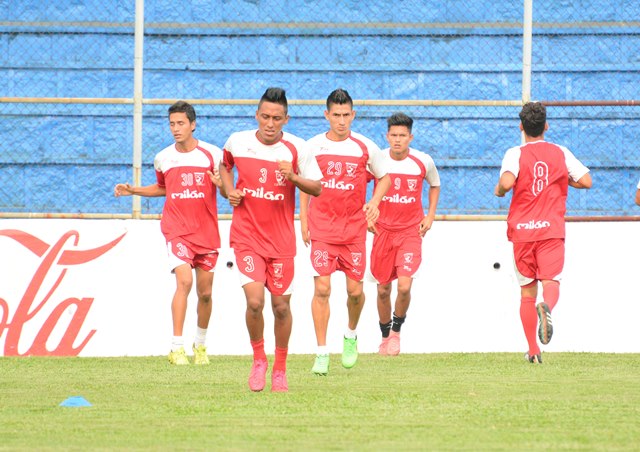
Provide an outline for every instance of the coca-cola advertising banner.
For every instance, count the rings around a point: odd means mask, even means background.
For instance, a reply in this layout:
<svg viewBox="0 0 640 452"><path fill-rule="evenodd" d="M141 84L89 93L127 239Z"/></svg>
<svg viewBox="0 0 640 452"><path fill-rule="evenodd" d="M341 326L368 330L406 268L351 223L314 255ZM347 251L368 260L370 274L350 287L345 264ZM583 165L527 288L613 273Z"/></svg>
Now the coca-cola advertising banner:
<svg viewBox="0 0 640 452"><path fill-rule="evenodd" d="M176 281L169 268L164 238L158 220L112 220L0 219L0 356L134 356L167 355L172 337L171 303ZM413 284L411 305L402 332L402 353L455 352L519 352L527 349L519 317L520 291L513 270L512 248L506 238L506 224L502 221L438 221L423 240L423 264ZM554 336L546 351L640 352L640 329L636 328L640 312L635 289L640 242L637 222L571 222L567 224L566 257L558 304L553 312ZM210 355L252 354L245 323L245 301L232 251L225 247L221 248L213 285L213 312L206 337ZM289 353L315 353L316 342L311 314L313 283L309 252L299 236L299 224L295 222L298 238L292 299L293 325ZM345 276L339 272L332 276L331 311L327 341L330 353L340 353L347 321ZM376 300L376 284L365 277L364 288L366 300L358 328L358 348L363 353L376 353L380 338ZM183 336L189 349L195 334L197 300L194 287L190 296ZM274 353L273 320L268 292L265 297L265 342L268 353ZM222 244L228 243L230 221L220 221ZM372 237L369 233L367 245L370 250Z"/></svg>

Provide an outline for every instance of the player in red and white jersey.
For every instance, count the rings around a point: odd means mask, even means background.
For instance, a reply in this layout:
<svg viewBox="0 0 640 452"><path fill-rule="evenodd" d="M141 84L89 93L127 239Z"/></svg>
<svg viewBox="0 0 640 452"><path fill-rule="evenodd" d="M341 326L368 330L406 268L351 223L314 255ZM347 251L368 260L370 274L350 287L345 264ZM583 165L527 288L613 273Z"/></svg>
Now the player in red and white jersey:
<svg viewBox="0 0 640 452"><path fill-rule="evenodd" d="M546 108L540 102L529 102L524 105L520 113L520 130L524 132L525 144L508 150L503 159L499 182L495 188L495 196L502 197L513 188L513 194L507 220L507 237L513 243L516 274L521 287L521 297L520 316L529 349L526 356L531 363L541 363L541 353L536 338L536 327L538 327L538 337L543 345L550 341L553 331L551 314L559 298L559 284L564 263L565 216L568 187L589 189L592 184L589 170L565 147L545 141L544 134L548 127L546 119ZM538 281L542 282L543 302L535 305L538 292Z"/></svg>
<svg viewBox="0 0 640 452"><path fill-rule="evenodd" d="M286 363L292 320L289 304L294 273L294 258L297 250L294 227L295 188L316 197L320 194L322 174L305 141L281 130L288 121L286 92L280 88L268 88L261 99L256 114L259 129L233 133L224 146L224 164L220 171L222 182L231 204L234 208L230 236L230 245L234 250L247 305L246 322L255 359L249 377L249 388L254 391L263 391L268 363L264 348L264 319L265 287L269 290L275 319L274 324L276 349L272 375L272 392L287 392ZM237 185L233 185L233 167L237 172Z"/></svg>
<svg viewBox="0 0 640 452"><path fill-rule="evenodd" d="M149 197L166 196L161 222L161 230L166 239L171 271L176 275L176 289L172 302L173 335L169 362L180 365L190 364L184 349L183 330L187 306L187 299L193 283L192 269L195 268L198 298L196 338L192 346L195 364L209 364L206 349L206 336L212 309L211 299L214 268L217 262L220 239L218 225L216 185L222 185L218 175L223 152L216 146L200 141L193 137L196 126L196 114L194 108L186 102L178 101L169 108L169 123L175 142L157 154L154 160L157 183L142 187L134 187L128 184L116 184L114 196L136 195Z"/></svg>
<svg viewBox="0 0 640 452"><path fill-rule="evenodd" d="M311 243L311 260L315 272L314 281L315 288L312 303L312 312L318 347L316 359L312 371L319 375L327 375L329 366L329 356L326 344L326 336L330 312L329 297L331 290L331 276L337 269L345 273L347 289L348 326L343 339L342 365L346 368L353 368L358 358L356 329L364 303L363 280L366 264L366 233L368 225L374 226L379 214L378 205L390 185L387 169L387 157L370 139L351 131L351 124L355 116L352 98L344 89L336 89L328 96L325 117L329 123L330 130L309 140L309 147L314 154L322 171L322 195L309 201L309 196L300 195L300 217L303 241L307 244ZM380 180L370 201L366 201L367 170Z"/></svg>
<svg viewBox="0 0 640 452"><path fill-rule="evenodd" d="M430 230L434 220L440 192L440 178L433 160L429 155L411 148L413 119L403 113L395 113L387 119L388 128L387 137L390 147L382 151L390 155L389 170L391 186L379 205L380 215L376 224L371 255L371 272L377 283L377 304L382 340L378 352L383 355L398 355L400 351L400 332L410 304L412 282L422 262L422 238ZM425 181L429 184L428 203L428 214L424 214L422 199L423 185ZM397 295L392 316L391 294L392 282L397 279Z"/></svg>

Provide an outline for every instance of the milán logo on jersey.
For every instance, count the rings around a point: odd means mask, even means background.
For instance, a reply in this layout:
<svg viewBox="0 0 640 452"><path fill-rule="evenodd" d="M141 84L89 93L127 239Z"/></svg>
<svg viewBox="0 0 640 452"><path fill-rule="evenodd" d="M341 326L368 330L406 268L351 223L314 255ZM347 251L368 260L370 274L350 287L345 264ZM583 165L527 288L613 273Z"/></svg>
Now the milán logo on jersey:
<svg viewBox="0 0 640 452"><path fill-rule="evenodd" d="M354 185L350 183L346 183L342 181L337 181L333 178L326 181L321 181L323 187L326 188L340 190L351 191L355 189Z"/></svg>
<svg viewBox="0 0 640 452"><path fill-rule="evenodd" d="M392 196L384 196L382 200L382 201L391 203L402 204L407 204L414 203L416 202L416 198L411 196L405 196L407 195L399 196L401 195L397 193Z"/></svg>
<svg viewBox="0 0 640 452"><path fill-rule="evenodd" d="M247 195L253 198L261 199L265 199L271 201L281 201L285 198L284 194L280 193L275 193L272 191L267 191L262 187L260 187L255 190L250 189L245 187L242 191Z"/></svg>
<svg viewBox="0 0 640 452"><path fill-rule="evenodd" d="M527 223L519 223L515 226L517 230L524 229L526 230L539 229L547 228L551 226L550 222L545 220L543 221L539 220L537 221L531 220Z"/></svg>
<svg viewBox="0 0 640 452"><path fill-rule="evenodd" d="M203 199L205 198L205 194L199 191L195 190L186 189L182 192L176 193L172 193L171 198L172 199Z"/></svg>

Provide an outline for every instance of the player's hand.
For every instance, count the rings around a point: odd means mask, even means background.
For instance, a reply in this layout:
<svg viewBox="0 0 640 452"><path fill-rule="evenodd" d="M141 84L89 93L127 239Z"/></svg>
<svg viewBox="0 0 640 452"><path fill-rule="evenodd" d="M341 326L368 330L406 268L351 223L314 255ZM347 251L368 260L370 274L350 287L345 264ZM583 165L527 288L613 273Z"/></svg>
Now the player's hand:
<svg viewBox="0 0 640 452"><path fill-rule="evenodd" d="M231 206L236 207L240 204L245 194L243 191L237 189L233 189L228 195L228 199Z"/></svg>
<svg viewBox="0 0 640 452"><path fill-rule="evenodd" d="M215 167L213 172L209 171L206 172L209 176L211 181L216 187L221 188L222 188L222 183L219 172Z"/></svg>
<svg viewBox="0 0 640 452"><path fill-rule="evenodd" d="M114 196L116 197L125 196L129 196L133 194L133 187L128 183L124 183L126 184L117 184L114 188Z"/></svg>
<svg viewBox="0 0 640 452"><path fill-rule="evenodd" d="M302 239L304 243L307 248L310 244L310 234L307 226L305 223L304 226L301 222L301 233Z"/></svg>
<svg viewBox="0 0 640 452"><path fill-rule="evenodd" d="M366 203L363 207L363 210L365 213L366 220L368 224L371 223L375 223L377 220L379 216L379 211L378 207L373 204L369 202L370 203Z"/></svg>
<svg viewBox="0 0 640 452"><path fill-rule="evenodd" d="M500 190L500 183L496 184L494 191L495 196L500 197L504 197L506 193L501 193Z"/></svg>
<svg viewBox="0 0 640 452"><path fill-rule="evenodd" d="M421 237L424 237L427 232L431 229L433 221L434 220L428 217L426 215L422 220L419 225L419 233Z"/></svg>
<svg viewBox="0 0 640 452"><path fill-rule="evenodd" d="M375 234L377 234L377 229L375 225L375 222L367 222L367 230L372 233Z"/></svg>
<svg viewBox="0 0 640 452"><path fill-rule="evenodd" d="M291 181L294 178L295 174L293 170L293 167L292 162L287 161L283 160L277 160L278 169L283 176L285 176L286 179Z"/></svg>

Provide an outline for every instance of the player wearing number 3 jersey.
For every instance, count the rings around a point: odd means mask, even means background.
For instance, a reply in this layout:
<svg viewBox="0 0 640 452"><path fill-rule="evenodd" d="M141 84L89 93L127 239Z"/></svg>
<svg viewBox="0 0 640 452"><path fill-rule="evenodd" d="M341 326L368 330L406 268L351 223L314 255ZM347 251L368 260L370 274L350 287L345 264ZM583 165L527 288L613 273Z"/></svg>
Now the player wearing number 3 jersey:
<svg viewBox="0 0 640 452"><path fill-rule="evenodd" d="M520 129L524 132L525 144L508 150L503 159L499 181L495 189L495 195L502 197L513 188L513 194L507 220L507 237L513 244L515 268L521 290L520 316L529 348L526 356L530 362L541 363L541 353L536 338L536 327L538 327L538 336L543 345L550 341L553 331L551 314L559 298L559 284L564 263L565 214L568 186L589 189L592 184L589 170L565 147L545 141L544 134L548 127L546 119L546 108L539 102L530 102L524 105L520 113ZM543 284L543 303L535 304L538 292L538 280Z"/></svg>
<svg viewBox="0 0 640 452"><path fill-rule="evenodd" d="M286 363L292 320L289 306L296 248L294 225L295 188L314 196L320 195L322 174L313 155L309 152L305 141L281 130L289 119L285 91L280 88L268 88L261 99L256 114L258 129L235 133L230 136L224 147L224 160L220 172L222 184L234 209L230 235L230 245L234 250L247 305L246 322L255 359L248 379L251 391L264 390L267 365L263 336L264 324L263 311L266 286L271 294L272 309L274 313L275 357L272 374L272 392L287 392ZM237 171L237 179L234 187L233 167Z"/></svg>

